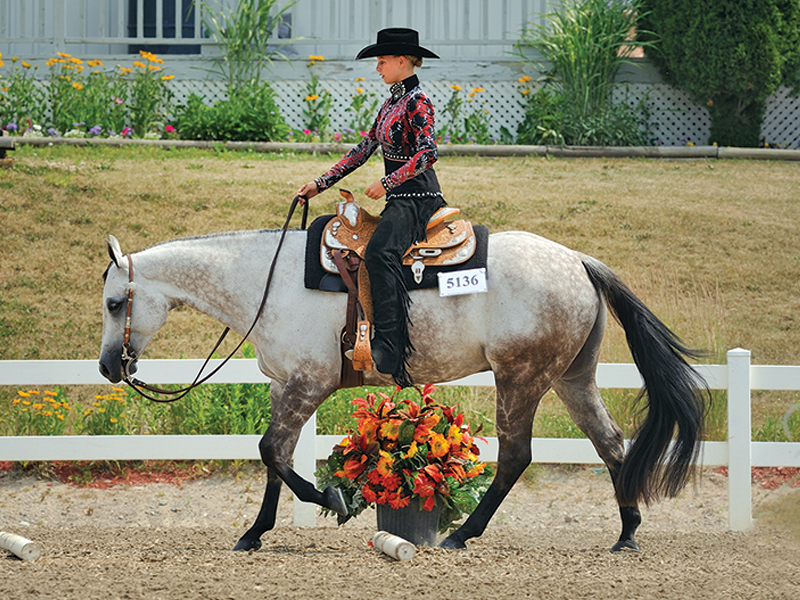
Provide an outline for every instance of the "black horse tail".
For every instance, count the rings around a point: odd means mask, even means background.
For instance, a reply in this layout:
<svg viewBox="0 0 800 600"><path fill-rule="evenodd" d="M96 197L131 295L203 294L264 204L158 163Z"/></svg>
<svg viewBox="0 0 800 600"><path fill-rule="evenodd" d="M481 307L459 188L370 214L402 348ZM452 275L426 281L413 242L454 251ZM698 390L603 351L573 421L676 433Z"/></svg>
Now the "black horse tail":
<svg viewBox="0 0 800 600"><path fill-rule="evenodd" d="M705 418L710 399L707 383L685 360L698 358L701 353L684 346L680 339L645 306L610 268L593 258L584 257L582 262L594 286L604 297L613 315L623 328L634 361L645 383L636 401L645 398L646 416L635 432L615 481L617 498L621 506L629 506L641 501L647 504L664 496L673 497L686 485L698 456L699 442L703 439Z"/></svg>

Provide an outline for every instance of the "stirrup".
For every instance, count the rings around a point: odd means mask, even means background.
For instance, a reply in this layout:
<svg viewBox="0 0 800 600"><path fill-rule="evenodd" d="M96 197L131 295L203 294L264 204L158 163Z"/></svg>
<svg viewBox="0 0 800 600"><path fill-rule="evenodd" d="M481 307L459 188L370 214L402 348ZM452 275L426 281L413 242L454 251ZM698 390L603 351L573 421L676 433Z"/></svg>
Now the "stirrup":
<svg viewBox="0 0 800 600"><path fill-rule="evenodd" d="M371 355L370 334L370 321L362 320L357 323L356 339L354 348L346 350L344 356L353 362L353 369L357 371L369 371L373 370L373 363Z"/></svg>

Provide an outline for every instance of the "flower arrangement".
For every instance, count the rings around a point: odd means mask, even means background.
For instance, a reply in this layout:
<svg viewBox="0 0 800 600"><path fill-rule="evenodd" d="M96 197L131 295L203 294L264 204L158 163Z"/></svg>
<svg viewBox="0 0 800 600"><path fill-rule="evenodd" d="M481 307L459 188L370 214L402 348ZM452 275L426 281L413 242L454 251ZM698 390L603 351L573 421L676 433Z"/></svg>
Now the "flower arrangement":
<svg viewBox="0 0 800 600"><path fill-rule="evenodd" d="M387 504L393 508L401 508L418 501L421 510L432 511L438 502L442 507L438 531L445 532L454 528L452 524L473 511L490 484L492 473L479 459L479 451L469 425L455 407L441 405L431 397L434 387L428 384L421 392L421 404L406 398L395 402L394 398L382 393L354 399L357 427L334 448L326 463L317 471L318 485L331 485L340 489L348 507L349 515L337 517L340 524L372 505Z"/></svg>

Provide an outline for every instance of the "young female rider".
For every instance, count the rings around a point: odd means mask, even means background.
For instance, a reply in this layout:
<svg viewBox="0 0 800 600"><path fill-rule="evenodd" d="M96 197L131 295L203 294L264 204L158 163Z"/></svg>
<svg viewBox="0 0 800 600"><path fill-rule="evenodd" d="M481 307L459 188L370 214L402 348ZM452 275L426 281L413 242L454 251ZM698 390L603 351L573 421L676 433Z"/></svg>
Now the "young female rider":
<svg viewBox="0 0 800 600"><path fill-rule="evenodd" d="M392 375L397 384L405 387L413 384L405 366L412 350L408 328L408 309L410 301L401 273L401 261L404 253L413 243L425 239L426 225L432 215L445 204L433 167L438 157L434 128L434 111L432 103L420 88L414 67L422 65L422 57L439 58L432 52L419 46L418 33L413 29L393 28L378 31L377 43L360 50L356 58L377 57L377 71L390 88L391 95L382 106L371 129L364 139L325 174L301 187L297 194L310 198L327 189L367 161L380 145L383 152L386 176L366 187L365 195L376 200L386 195L386 204L377 227L366 250L365 262L368 270L373 301L375 335L371 342L373 363L379 372Z"/></svg>

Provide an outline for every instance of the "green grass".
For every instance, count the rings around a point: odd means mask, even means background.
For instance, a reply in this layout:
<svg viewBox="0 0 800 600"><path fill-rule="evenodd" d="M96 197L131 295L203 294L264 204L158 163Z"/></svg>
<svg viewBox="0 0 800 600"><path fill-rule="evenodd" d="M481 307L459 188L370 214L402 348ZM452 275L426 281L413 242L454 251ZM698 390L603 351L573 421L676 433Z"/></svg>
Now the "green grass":
<svg viewBox="0 0 800 600"><path fill-rule="evenodd" d="M436 168L447 200L474 222L488 224L493 232L516 229L534 232L596 257L612 267L647 305L691 346L707 351L706 363L724 363L726 350L738 346L752 350L754 364L798 364L800 296L800 208L796 197L797 167L793 163L765 161L663 161L643 159L589 159L442 157ZM171 238L238 229L279 228L296 188L329 168L340 157L190 149L20 146L14 154L15 167L0 170L0 235L4 241L0 271L0 359L96 359L100 345L102 273L108 261L103 240L110 232L120 239L125 250L134 250ZM172 408L152 407L125 396L132 416L123 426L131 431L262 431L268 410L266 386L225 390L204 385L205 399L188 398ZM193 311L178 309L155 338L144 358L204 357L220 333L220 324ZM781 418L798 400L795 393L754 392L753 411L754 439L783 439ZM494 435L494 390L442 387L437 398L448 404L459 403L474 426L482 425L485 435ZM547 394L534 424L534 435L579 436L560 402ZM353 391L340 391L319 410L320 431L339 434L345 430ZM379 213L382 203L364 198L363 189L382 174L383 164L377 157L343 181L369 211ZM632 390L603 390L604 397L626 433L633 428ZM632 362L621 329L610 322L600 355L603 362ZM67 386L60 389L71 405L87 409L111 387ZM720 391L709 421L710 439L724 439L725 399ZM7 431L15 388L1 388L0 393L0 431ZM331 212L338 196L330 192L312 200L310 217ZM223 404L259 406L260 417L243 418L239 409L222 409ZM800 439L796 412L790 422L793 439ZM226 355L233 347L227 343L218 352Z"/></svg>

